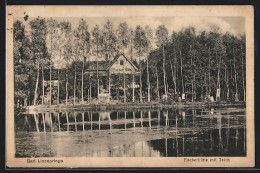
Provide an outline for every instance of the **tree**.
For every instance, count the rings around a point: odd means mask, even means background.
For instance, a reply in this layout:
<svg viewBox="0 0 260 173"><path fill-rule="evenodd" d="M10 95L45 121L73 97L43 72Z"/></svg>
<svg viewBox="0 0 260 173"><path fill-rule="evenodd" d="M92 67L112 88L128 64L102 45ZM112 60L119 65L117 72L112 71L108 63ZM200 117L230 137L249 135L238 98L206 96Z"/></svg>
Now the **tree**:
<svg viewBox="0 0 260 173"><path fill-rule="evenodd" d="M63 43L60 50L61 50L62 55L64 58L66 69L66 80L65 84L66 96L66 106L68 103L68 81L69 83L68 76L68 70L70 63L72 59L73 53L72 33L71 24L70 22L69 22L62 22L60 23L61 37L62 38L61 40Z"/></svg>
<svg viewBox="0 0 260 173"><path fill-rule="evenodd" d="M220 78L220 73L222 65L222 60L225 53L225 48L223 44L222 37L221 37L218 35L215 40L215 46L213 50L215 52L217 63L217 86L216 99L220 99L220 89L221 87L220 88L221 83Z"/></svg>
<svg viewBox="0 0 260 173"><path fill-rule="evenodd" d="M245 57L246 47L245 42L246 38L245 35L243 35L241 36L240 45L240 51L241 61L241 65L242 81L243 97L243 101L246 102L246 87L245 82L246 84L245 77L245 64L246 58L245 60L246 56Z"/></svg>
<svg viewBox="0 0 260 173"><path fill-rule="evenodd" d="M140 25L138 25L135 30L134 45L135 53L139 58L139 64L140 86L139 85L140 91L140 102L142 102L142 78L141 61L141 56L143 56L144 55L146 50L147 50L148 45L148 41L146 36L145 31Z"/></svg>
<svg viewBox="0 0 260 173"><path fill-rule="evenodd" d="M177 33L173 32L171 36L171 40L173 49L173 62L170 62L171 64L172 77L174 85L174 92L176 95L177 91L177 65L178 67L177 58L178 42L177 37Z"/></svg>
<svg viewBox="0 0 260 173"><path fill-rule="evenodd" d="M50 75L50 82L54 73L51 66L58 68L58 90L57 101L59 105L60 97L60 91L66 90L66 103L68 104L69 93L73 91L73 103L76 104L76 97L81 97L81 101L84 101L84 72L85 60L91 47L97 58L104 56L110 65L111 57L121 52L126 55L130 56L132 61L137 64L132 55L138 56L138 60L140 75L140 102L143 102L143 92L147 93L147 99L149 103L152 98L160 97L160 93L164 93L164 98L170 97L172 93L179 93L186 94L186 99L191 99L192 101L205 100L206 96L214 96L217 100L222 99L237 101L241 100L245 101L246 97L245 50L245 35L235 36L229 33L223 34L219 32L219 26L212 26L212 30L199 32L192 27L185 28L178 32L173 32L170 39L168 39L168 30L163 24L156 29L154 43L152 29L147 26L144 28L139 25L133 30L124 22L119 24L115 31L112 22L108 20L101 30L97 24L91 32L92 40L88 29L87 22L82 19L76 29L72 33L70 22L66 21L57 22L56 19L44 19L40 17L28 20L30 29L28 33L25 25L20 21L15 21L13 30L14 32L14 80L15 102L19 108L23 99L25 105L32 102L34 105L38 104L38 95L41 95L42 104L46 103L46 91L44 87L49 86L51 93L52 83L46 85L46 76ZM123 80L124 96L124 102L126 102L127 94L126 86L129 76L125 71L117 78L114 86L121 87ZM99 93L99 62L97 61L97 70L96 74L97 88L97 96ZM108 83L109 97L111 92L110 81L114 76L108 73ZM135 100L135 93L134 89L135 79L134 73L132 73L133 95L133 103ZM47 95L47 99L51 100L54 95ZM155 42L158 49L152 49ZM65 67L66 71L61 70L61 77L59 70ZM73 80L73 86L68 83ZM62 93L61 91L61 98L65 97ZM81 70L81 75L77 72ZM62 81L66 81L64 86Z"/></svg>
<svg viewBox="0 0 260 173"><path fill-rule="evenodd" d="M129 43L130 39L129 41L130 35L130 30L126 22L122 22L124 23L120 23L118 26L117 31L117 35L119 44L119 48L120 47L122 52L125 53L125 49L128 47Z"/></svg>
<svg viewBox="0 0 260 173"><path fill-rule="evenodd" d="M80 39L79 41L75 35L76 35L76 30L74 30L73 45L72 51L73 53L73 57L74 73L74 78L73 93L73 104L77 103L76 102L76 98L77 84L76 85L77 81L77 65L79 61L79 58L81 54L81 49L80 44L81 46Z"/></svg>
<svg viewBox="0 0 260 173"><path fill-rule="evenodd" d="M179 33L177 38L178 38L179 51L180 63L180 71L181 81L182 95L182 99L184 95L185 98L185 86L184 82L183 67L183 61L184 57L183 56L183 52L184 52L186 51L182 49L184 49L185 41L185 34L182 32Z"/></svg>
<svg viewBox="0 0 260 173"><path fill-rule="evenodd" d="M93 48L94 53L95 51L96 57L96 58L99 58L101 50L102 42L102 34L100 30L98 25L96 25L93 30L92 32L93 40L92 38ZM99 69L99 65L98 61L100 60L97 59L96 63L97 67L97 86L98 96L100 91L99 84L99 72L98 67ZM100 98L98 98L98 99L100 103Z"/></svg>
<svg viewBox="0 0 260 173"><path fill-rule="evenodd" d="M167 93L166 82L166 78L165 61L165 46L168 40L168 31L164 25L161 25L157 28L156 33L156 44L158 47L162 47L163 61L163 66L164 82L164 89L166 98L167 100Z"/></svg>
<svg viewBox="0 0 260 173"><path fill-rule="evenodd" d="M14 61L14 91L17 108L21 105L21 100L23 99L24 100L24 104L22 105L26 106L27 105L27 101L30 96L31 90L30 86L30 81L33 76L32 70L33 71L34 70L34 66L32 60L32 55L30 49L31 44L29 39L25 32L25 27L23 23L18 20L14 22L13 32L14 36L13 35Z"/></svg>
<svg viewBox="0 0 260 173"><path fill-rule="evenodd" d="M57 100L57 104L59 104L60 100L60 95L64 93L60 93L60 90L63 89L60 85L61 81L60 80L60 70L65 68L67 63L65 59L64 58L64 49L66 42L67 38L68 39L65 35L66 35L64 31L64 27L66 24L66 22L62 21L60 23L56 21L54 26L57 26L53 29L55 30L55 34L53 34L52 49L52 54L53 58L52 59L53 65L57 70L58 83Z"/></svg>
<svg viewBox="0 0 260 173"><path fill-rule="evenodd" d="M187 78L188 79L190 78L191 87L191 91L192 103L194 100L194 96L196 96L195 91L195 84L196 76L197 72L195 68L198 66L195 64L198 56L198 52L196 48L196 43L197 45L195 33L195 28L189 28L185 30L186 35L187 33L188 41L189 45L188 56L190 59L190 70L186 70L189 71L189 74Z"/></svg>
<svg viewBox="0 0 260 173"><path fill-rule="evenodd" d="M152 49L153 37L153 33L151 28L147 25L145 27L145 32L147 40L147 44L148 42L145 53L148 54L149 54ZM149 76L150 76L149 73L149 68L148 55L146 55L147 73L147 88L148 98L148 102L152 101L151 100L151 88Z"/></svg>
<svg viewBox="0 0 260 173"><path fill-rule="evenodd" d="M130 49L129 47L129 52L131 60L132 62L133 60L133 55L134 39L134 32L132 28L129 30L129 45ZM132 70L132 102L135 102L135 72L134 74Z"/></svg>
<svg viewBox="0 0 260 173"><path fill-rule="evenodd" d="M113 30L113 25L111 21L110 20L106 20L108 21L104 24L103 31L103 51L105 55L106 57L107 55L107 60L109 63L109 67L111 61L110 57L114 55L114 54L117 50L116 48L117 40L114 29ZM111 83L110 75L110 71L108 74L108 90L109 94L108 103L110 100L111 90L110 81Z"/></svg>
<svg viewBox="0 0 260 173"><path fill-rule="evenodd" d="M84 99L84 66L85 56L88 52L89 54L90 46L90 35L88 31L88 27L87 22L83 19L82 18L79 22L79 26L77 28L74 32L75 40L76 38L77 45L81 54L80 56L82 56L82 74L81 96L81 100L83 103Z"/></svg>
<svg viewBox="0 0 260 173"><path fill-rule="evenodd" d="M129 42L129 30L128 26L126 22L123 22L118 25L117 33L119 42L119 47L121 47L123 54L126 52L124 51L127 46L128 46ZM124 62L124 67L123 76L124 80L123 84L124 94L124 104L126 101L126 91L125 70L125 64Z"/></svg>
<svg viewBox="0 0 260 173"><path fill-rule="evenodd" d="M38 95L38 88L39 74L40 64L43 70L44 68L44 67L48 61L48 54L46 44L47 27L46 24L45 19L42 19L38 17L39 18L33 19L33 20L29 22L31 30L30 32L32 45L31 48L32 54L33 52L34 61L37 65L37 74L35 87L34 98L34 105L36 105L36 103ZM44 90L43 88L43 93L41 94L44 94ZM44 86L41 87L44 88ZM41 96L44 97L44 95ZM47 58L47 62L46 60Z"/></svg>
<svg viewBox="0 0 260 173"><path fill-rule="evenodd" d="M50 49L49 47L50 51L50 67L49 65L50 73L50 96L49 101L50 99L50 104L51 106L52 94L52 87L51 82L52 84L51 80L52 82L51 75L52 75L51 72L52 64L53 64L52 60L54 56L53 51L55 49L54 47L56 44L56 39L57 41L56 37L58 30L58 22L52 18L51 18L49 19L48 19L46 23L47 23L47 32L49 36L50 42ZM58 91L58 95L57 104L59 101L59 93Z"/></svg>

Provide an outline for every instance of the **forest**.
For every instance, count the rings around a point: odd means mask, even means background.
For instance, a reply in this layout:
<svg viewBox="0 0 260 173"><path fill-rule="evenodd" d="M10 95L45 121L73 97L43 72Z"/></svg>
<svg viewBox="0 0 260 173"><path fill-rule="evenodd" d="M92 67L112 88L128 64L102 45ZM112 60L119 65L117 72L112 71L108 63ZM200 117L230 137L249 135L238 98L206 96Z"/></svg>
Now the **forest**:
<svg viewBox="0 0 260 173"><path fill-rule="evenodd" d="M116 26L108 19L103 26L96 25L91 31L86 20L80 19L74 30L70 21L39 17L31 19L26 26L23 20L15 20L13 26L14 88L15 106L46 104L44 97L47 91L51 91L48 104L74 104L88 102L97 97L95 93L99 92L99 76L89 76L84 73L89 62L94 60L90 58L95 55L98 67L98 59L111 61L115 55L122 52L138 66L141 75L130 80L131 76L120 78L115 86L119 87L124 84L123 90L124 102L159 102L164 101L173 102L178 101L180 97L185 100L193 102L215 101L237 102L246 100L246 76L245 35L234 35L220 32L220 26L212 26L210 31L197 31L195 27L190 26L179 31L170 33L165 25L160 25L154 32L149 25L144 26L138 25L134 28L123 22ZM125 87L125 81L131 82L132 80L141 85L133 92ZM50 81L54 79L58 81L57 93L52 93L53 83L46 83L46 79ZM109 73L108 79L109 93L111 77ZM46 85L49 85L46 92Z"/></svg>

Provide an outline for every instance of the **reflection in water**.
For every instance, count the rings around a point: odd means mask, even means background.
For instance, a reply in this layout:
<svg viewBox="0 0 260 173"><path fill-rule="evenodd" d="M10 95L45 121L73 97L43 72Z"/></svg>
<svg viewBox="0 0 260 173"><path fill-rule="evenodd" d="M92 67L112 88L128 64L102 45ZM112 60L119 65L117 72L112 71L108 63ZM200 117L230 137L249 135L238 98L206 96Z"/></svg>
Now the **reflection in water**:
<svg viewBox="0 0 260 173"><path fill-rule="evenodd" d="M57 113L58 121L58 126L60 132L60 123L59 114L61 113Z"/></svg>
<svg viewBox="0 0 260 173"><path fill-rule="evenodd" d="M183 157L184 155L185 151L184 147L185 149L185 137L184 132L182 136L183 140ZM185 127L185 111L182 111L183 125L184 129Z"/></svg>
<svg viewBox="0 0 260 173"><path fill-rule="evenodd" d="M66 112L66 116L67 124L67 131L69 131L69 123L68 116L68 112Z"/></svg>
<svg viewBox="0 0 260 173"><path fill-rule="evenodd" d="M246 130L246 118L244 118L243 127L243 135L244 141L243 139L244 143L244 154L246 151L246 132L245 134Z"/></svg>
<svg viewBox="0 0 260 173"><path fill-rule="evenodd" d="M177 145L176 150L176 155L178 158L178 149L179 151L178 146L178 117L176 114L176 121L175 119L176 127L176 137L175 135L176 139L175 137L176 141L176 147Z"/></svg>
<svg viewBox="0 0 260 173"><path fill-rule="evenodd" d="M82 112L82 126L84 132L84 114L86 113Z"/></svg>
<svg viewBox="0 0 260 173"><path fill-rule="evenodd" d="M246 130L245 109L216 108L214 109L188 109L176 110L172 109L166 110L153 110L97 112L74 111L68 112L44 112L32 114L20 115L15 117L16 129L16 157L74 157L78 156L83 157L161 157L206 156L246 156Z"/></svg>

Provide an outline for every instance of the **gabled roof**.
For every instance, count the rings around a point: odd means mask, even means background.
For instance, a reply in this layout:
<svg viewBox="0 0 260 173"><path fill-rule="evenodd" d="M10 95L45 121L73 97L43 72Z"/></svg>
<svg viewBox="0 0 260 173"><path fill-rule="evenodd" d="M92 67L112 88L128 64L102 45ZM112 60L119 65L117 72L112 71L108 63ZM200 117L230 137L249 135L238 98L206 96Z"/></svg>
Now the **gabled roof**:
<svg viewBox="0 0 260 173"><path fill-rule="evenodd" d="M119 55L118 53L112 61L111 60L110 66L108 66L106 70L110 70L108 69L117 61L120 56L123 56L132 66L135 70L139 70L138 69L134 63L126 57L123 53L119 53Z"/></svg>
<svg viewBox="0 0 260 173"><path fill-rule="evenodd" d="M98 70L101 71L105 71L109 70L112 65L117 61L120 56L123 56L132 66L135 70L138 70L137 66L122 53L119 53L119 55L118 53L110 63L110 64L109 66L109 61L98 61ZM97 69L97 61L90 61L86 62L86 71L96 71Z"/></svg>

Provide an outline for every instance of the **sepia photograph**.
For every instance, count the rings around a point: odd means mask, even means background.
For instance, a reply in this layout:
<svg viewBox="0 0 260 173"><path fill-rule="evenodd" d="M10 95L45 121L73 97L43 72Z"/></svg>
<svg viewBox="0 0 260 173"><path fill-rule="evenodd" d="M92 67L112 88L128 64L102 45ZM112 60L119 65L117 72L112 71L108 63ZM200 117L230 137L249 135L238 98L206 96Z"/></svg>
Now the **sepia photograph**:
<svg viewBox="0 0 260 173"><path fill-rule="evenodd" d="M7 99L6 128L7 152L7 166L12 167L177 167L249 167L254 165L254 75L253 8L247 6L97 6L7 6L7 56Z"/></svg>

